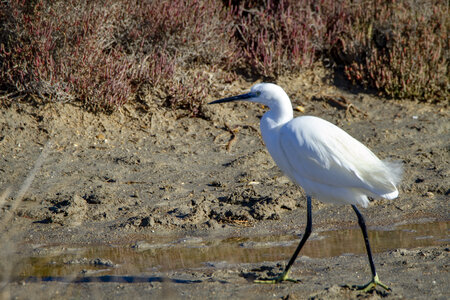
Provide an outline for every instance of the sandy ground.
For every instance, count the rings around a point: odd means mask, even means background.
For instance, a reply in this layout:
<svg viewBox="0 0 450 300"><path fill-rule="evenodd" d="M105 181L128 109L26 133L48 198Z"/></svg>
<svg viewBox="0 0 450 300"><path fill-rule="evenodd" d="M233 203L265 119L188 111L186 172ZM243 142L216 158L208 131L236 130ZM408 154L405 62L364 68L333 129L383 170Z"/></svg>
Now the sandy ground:
<svg viewBox="0 0 450 300"><path fill-rule="evenodd" d="M184 111L173 111L143 103L127 106L113 115L94 115L74 105L14 103L0 111L0 193L7 199L0 204L2 285L0 295L6 299L117 298L182 298L317 299L364 298L413 299L450 299L448 272L449 256L448 240L449 154L450 127L448 107L444 104L430 104L407 101L386 100L333 85L319 72L310 72L298 78L282 78L278 82L290 95L294 107L302 106L305 112L295 111L298 116L305 114L319 116L338 125L369 147L380 157L403 161L405 170L399 198L393 201L377 200L362 211L371 230L402 225L439 221L447 237L441 244L411 248L402 244L394 249L379 251L374 256L381 280L393 288L392 293L381 290L366 294L350 289L346 284L362 284L369 280L370 271L365 253L299 257L291 274L302 281L296 284L256 285L252 279L279 274L290 255L290 251L270 263L263 258L258 261L214 262L197 266L153 268L106 276L75 271L68 275L52 273L52 260L45 271L55 277L45 280L30 258L52 256L45 252L53 246L63 248L96 246L130 248L144 242L151 246L154 240L174 240L186 237L208 242L233 238L252 238L289 235L300 238L306 222L306 202L303 192L282 175L266 151L259 132L259 120L266 108L253 104L238 103L203 107L204 118L189 118ZM356 217L350 207L321 204L313 200L313 221L315 233L357 228ZM251 82L237 82L207 100L240 93L251 87ZM352 103L348 111L329 98ZM357 247L364 247L361 236ZM377 248L377 240L372 240L373 247Z"/></svg>

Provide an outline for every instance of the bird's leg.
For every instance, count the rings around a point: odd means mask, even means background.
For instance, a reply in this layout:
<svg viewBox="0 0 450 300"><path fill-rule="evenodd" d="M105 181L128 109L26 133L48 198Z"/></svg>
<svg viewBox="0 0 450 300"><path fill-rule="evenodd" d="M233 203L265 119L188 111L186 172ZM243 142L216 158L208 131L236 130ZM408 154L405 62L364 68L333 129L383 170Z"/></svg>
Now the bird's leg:
<svg viewBox="0 0 450 300"><path fill-rule="evenodd" d="M356 214L358 218L358 222L362 231L367 252L370 266L372 274L372 280L368 283L366 285L358 286L354 286L356 289L361 290L365 292L367 292L375 288L377 285L389 291L391 290L388 286L384 284L380 281L376 272L375 266L373 260L370 246L366 227L364 219L362 215L358 209L355 205L351 205Z"/></svg>
<svg viewBox="0 0 450 300"><path fill-rule="evenodd" d="M280 282L285 281L297 282L297 280L288 277L290 269L295 261L299 253L310 235L312 231L312 217L311 200L310 196L307 196L307 223L304 234L298 246L293 255L289 261L282 274L277 277L269 279L262 279L253 281L256 283L271 284Z"/></svg>

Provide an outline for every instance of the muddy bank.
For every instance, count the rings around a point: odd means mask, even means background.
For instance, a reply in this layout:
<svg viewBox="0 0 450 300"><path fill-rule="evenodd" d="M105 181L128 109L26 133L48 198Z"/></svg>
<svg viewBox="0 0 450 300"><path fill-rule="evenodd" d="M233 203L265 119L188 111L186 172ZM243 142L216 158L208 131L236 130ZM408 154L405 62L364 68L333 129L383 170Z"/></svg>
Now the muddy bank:
<svg viewBox="0 0 450 300"><path fill-rule="evenodd" d="M250 237L270 235L301 235L306 221L306 203L303 192L283 177L266 151L259 133L259 119L266 109L257 105L239 103L203 108L204 118L189 118L183 111L169 111L164 108L129 106L111 116L95 115L70 105L52 104L37 106L16 102L0 111L0 193L11 189L0 211L5 240L2 259L20 264L22 258L30 255L36 245L71 245L108 244L131 245L143 239L195 237L211 240L235 237ZM378 200L362 211L370 228L427 222L448 221L449 170L449 112L447 106L403 101L385 100L366 94L352 92L324 83L319 74L306 74L303 78L285 78L277 82L286 89L295 107L301 106L305 112L295 111L296 115L306 114L319 116L340 126L375 152L380 157L404 161L405 173L400 188L400 197L394 201ZM276 297L355 298L359 294L338 285L364 283L368 278L369 270L365 255L299 260L293 274L301 276L302 284L257 287L248 282L248 278L279 270L276 263L235 264L226 266L163 272L157 269L129 276L176 278L202 281L195 284L161 281L127 284L119 282L63 285L59 282L10 283L6 289L11 297L26 298L26 292L50 295L86 292L104 297L117 296L171 295L175 297L211 295L218 298L251 295L267 296L273 293ZM402 256L398 250L376 254L383 280L396 286L393 293L370 296L388 296L394 298L447 298L448 250L445 245L432 248L414 248ZM356 217L350 207L326 205L313 200L313 222L315 231L356 228ZM20 189L46 144L49 152L20 203L16 203ZM251 83L239 82L207 100L239 93L250 87ZM346 101L354 106L347 109L339 104ZM13 268L13 263L2 267L8 271ZM406 265L401 265L405 255L408 259ZM420 251L433 254L423 256Z"/></svg>

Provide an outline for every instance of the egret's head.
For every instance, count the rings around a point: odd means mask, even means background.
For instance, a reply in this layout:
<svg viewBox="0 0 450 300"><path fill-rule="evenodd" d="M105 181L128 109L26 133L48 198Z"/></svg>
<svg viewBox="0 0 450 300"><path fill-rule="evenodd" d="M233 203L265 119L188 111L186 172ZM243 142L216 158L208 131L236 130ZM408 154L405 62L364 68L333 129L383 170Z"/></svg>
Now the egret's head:
<svg viewBox="0 0 450 300"><path fill-rule="evenodd" d="M281 105L282 102L287 100L290 106L290 101L287 95L282 88L275 84L269 83L261 83L253 86L250 92L245 94L240 95L217 100L209 103L210 104L214 104L235 101L242 100L246 101L259 103L267 106L273 108L278 105Z"/></svg>

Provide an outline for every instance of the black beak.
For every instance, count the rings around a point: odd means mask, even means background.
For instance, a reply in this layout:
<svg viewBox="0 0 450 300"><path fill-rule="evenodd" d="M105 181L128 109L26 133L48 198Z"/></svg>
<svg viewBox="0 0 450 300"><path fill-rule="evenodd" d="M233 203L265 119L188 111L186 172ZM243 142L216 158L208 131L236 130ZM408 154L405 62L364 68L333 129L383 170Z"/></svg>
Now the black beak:
<svg viewBox="0 0 450 300"><path fill-rule="evenodd" d="M248 93L236 96L225 98L213 101L207 104L215 104L228 102L240 100L243 100L251 98L256 97L256 94L251 92Z"/></svg>

